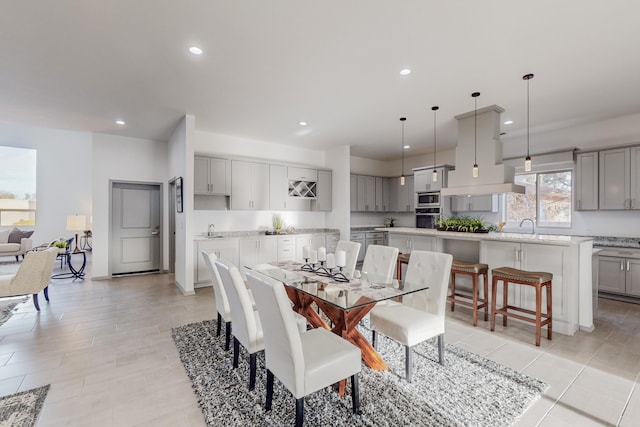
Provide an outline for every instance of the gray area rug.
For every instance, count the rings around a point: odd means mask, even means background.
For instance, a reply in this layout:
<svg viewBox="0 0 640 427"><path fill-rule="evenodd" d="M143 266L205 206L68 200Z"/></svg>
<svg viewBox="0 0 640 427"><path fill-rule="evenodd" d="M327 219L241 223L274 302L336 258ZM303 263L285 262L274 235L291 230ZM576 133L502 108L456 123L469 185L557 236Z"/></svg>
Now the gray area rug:
<svg viewBox="0 0 640 427"><path fill-rule="evenodd" d="M305 398L305 424L309 426L329 425L334 426L491 426L512 425L537 400L548 386L544 383L482 357L448 344L445 353L445 368L438 364L437 346L434 341L417 345L414 360L413 384L404 381L404 348L388 338L380 338L379 350L392 371L374 371L364 365L360 377L360 399L362 415L352 415L349 386L343 399L329 387ZM212 320L182 326L172 329L173 338L202 410L206 422L209 426L260 425L276 426L293 424L295 416L295 401L292 395L275 379L273 406L269 413L264 410L266 375L263 352L258 354L258 373L254 391L248 392L248 354L242 349L239 369L232 370L232 350L224 352L224 333L219 337L215 337L216 321Z"/></svg>
<svg viewBox="0 0 640 427"><path fill-rule="evenodd" d="M16 297L18 298L0 299L0 326L6 322L13 314L15 307L19 304L27 300L30 297Z"/></svg>
<svg viewBox="0 0 640 427"><path fill-rule="evenodd" d="M39 415L50 387L50 385L40 387L0 398L0 426L18 426L22 427L31 426L35 426Z"/></svg>

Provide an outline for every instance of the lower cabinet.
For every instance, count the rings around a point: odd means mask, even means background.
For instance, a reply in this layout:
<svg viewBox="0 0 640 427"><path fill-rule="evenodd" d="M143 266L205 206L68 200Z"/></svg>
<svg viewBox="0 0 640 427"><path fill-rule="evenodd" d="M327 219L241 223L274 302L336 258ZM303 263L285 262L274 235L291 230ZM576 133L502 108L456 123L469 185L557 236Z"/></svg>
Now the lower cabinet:
<svg viewBox="0 0 640 427"><path fill-rule="evenodd" d="M399 249L400 253L411 253L412 250L421 250L432 251L436 250L436 237L419 235L402 234L390 233L388 239L388 245Z"/></svg>
<svg viewBox="0 0 640 427"><path fill-rule="evenodd" d="M636 297L640 297L640 251L626 251L604 250L599 254L598 277L598 290L600 291L632 296Z"/></svg>
<svg viewBox="0 0 640 427"><path fill-rule="evenodd" d="M278 254L277 245L277 236L265 236L263 237L257 237L241 238L239 246L239 263L238 267L243 276L246 274L246 266L252 266L263 263L276 262Z"/></svg>
<svg viewBox="0 0 640 427"><path fill-rule="evenodd" d="M239 246L239 238L225 238L223 239L215 239L199 240L195 242L195 252L194 257L196 258L194 280L195 283L210 283L211 281L210 273L201 254L202 249L203 250L209 253L215 253L218 258L222 258L228 260L236 265L238 264Z"/></svg>
<svg viewBox="0 0 640 427"><path fill-rule="evenodd" d="M326 247L324 234L312 234L310 235L300 235L296 236L296 251L295 260L299 261L303 261L303 246L309 246L313 250L317 250L317 248L322 247Z"/></svg>
<svg viewBox="0 0 640 427"><path fill-rule="evenodd" d="M296 248L296 240L295 236L278 236L277 241L277 248L278 252L277 257L277 261L279 262L295 260Z"/></svg>

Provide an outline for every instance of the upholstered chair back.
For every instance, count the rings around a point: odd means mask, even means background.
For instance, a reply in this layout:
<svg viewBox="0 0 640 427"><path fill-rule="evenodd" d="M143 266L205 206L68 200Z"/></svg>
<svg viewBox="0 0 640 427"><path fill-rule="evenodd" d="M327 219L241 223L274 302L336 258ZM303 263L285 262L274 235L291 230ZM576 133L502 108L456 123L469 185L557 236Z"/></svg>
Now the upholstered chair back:
<svg viewBox="0 0 640 427"><path fill-rule="evenodd" d="M202 249L201 254L208 269L212 280L214 297L217 311L225 322L231 321L231 315L230 308L226 293L222 284L220 276L217 268L214 262L218 259L215 253L208 253Z"/></svg>
<svg viewBox="0 0 640 427"><path fill-rule="evenodd" d="M254 311L248 289L246 287L241 275L236 266L227 260L217 259L215 263L229 302L231 313L231 318L234 337L245 347L250 354L262 350L261 324L257 312Z"/></svg>
<svg viewBox="0 0 640 427"><path fill-rule="evenodd" d="M361 244L357 242L353 242L349 241L339 240L336 247L336 253L340 250L345 251L346 255L346 265L342 271L345 276L350 279L353 278L354 272L356 267L358 256L360 250Z"/></svg>
<svg viewBox="0 0 640 427"><path fill-rule="evenodd" d="M257 307L263 326L266 366L283 384L289 390L298 398L305 395L305 364L300 333L296 324L295 315L288 297L282 283L252 272L247 272L247 280L255 298Z"/></svg>
<svg viewBox="0 0 640 427"><path fill-rule="evenodd" d="M391 283L393 278L393 274L395 270L399 250L395 247L376 245L369 245L363 262L362 271L362 277L372 282L381 283Z"/></svg>
<svg viewBox="0 0 640 427"><path fill-rule="evenodd" d="M51 276L57 253L57 248L52 248L42 251L31 251L26 253L24 259L21 263L19 269L10 281L9 288L3 291L4 296L35 294L44 289L50 282Z"/></svg>
<svg viewBox="0 0 640 427"><path fill-rule="evenodd" d="M444 316L451 266L453 258L450 254L427 251L413 250L411 254L403 282L405 287L422 287L425 285L430 286L427 292L419 292L403 297L403 304L408 305L412 307L429 313L441 317L444 325Z"/></svg>

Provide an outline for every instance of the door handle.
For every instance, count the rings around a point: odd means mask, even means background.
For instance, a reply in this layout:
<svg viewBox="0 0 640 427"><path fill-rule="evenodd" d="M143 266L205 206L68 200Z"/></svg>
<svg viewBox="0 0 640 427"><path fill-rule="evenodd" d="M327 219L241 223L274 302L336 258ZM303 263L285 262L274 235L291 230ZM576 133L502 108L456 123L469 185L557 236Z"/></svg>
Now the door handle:
<svg viewBox="0 0 640 427"><path fill-rule="evenodd" d="M626 262L626 271L630 271L630 262L628 259Z"/></svg>
<svg viewBox="0 0 640 427"><path fill-rule="evenodd" d="M151 234L152 236L156 236L159 235L159 231L152 231Z"/></svg>
<svg viewBox="0 0 640 427"><path fill-rule="evenodd" d="M620 261L620 270L623 271L624 271L624 261L622 261L624 260Z"/></svg>

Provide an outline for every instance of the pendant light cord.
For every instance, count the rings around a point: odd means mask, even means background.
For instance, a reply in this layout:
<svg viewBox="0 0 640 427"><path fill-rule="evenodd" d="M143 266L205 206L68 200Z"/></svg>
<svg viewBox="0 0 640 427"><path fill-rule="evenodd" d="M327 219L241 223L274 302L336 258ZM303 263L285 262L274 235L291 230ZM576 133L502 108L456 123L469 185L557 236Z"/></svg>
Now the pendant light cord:
<svg viewBox="0 0 640 427"><path fill-rule="evenodd" d="M527 157L530 157L529 133L530 131L530 108L529 81L533 76L532 74L531 77L527 78L528 76L529 75L525 76L525 77L527 81Z"/></svg>
<svg viewBox="0 0 640 427"><path fill-rule="evenodd" d="M404 149L405 151L404 144L404 123L406 120L405 116L400 119L402 125L401 128L401 160L402 176L404 176Z"/></svg>
<svg viewBox="0 0 640 427"><path fill-rule="evenodd" d="M432 109L434 113L434 127L433 131L434 135L434 162L433 160L434 165L434 169L435 171L436 161L436 118L437 110L440 108L437 106L433 106Z"/></svg>

